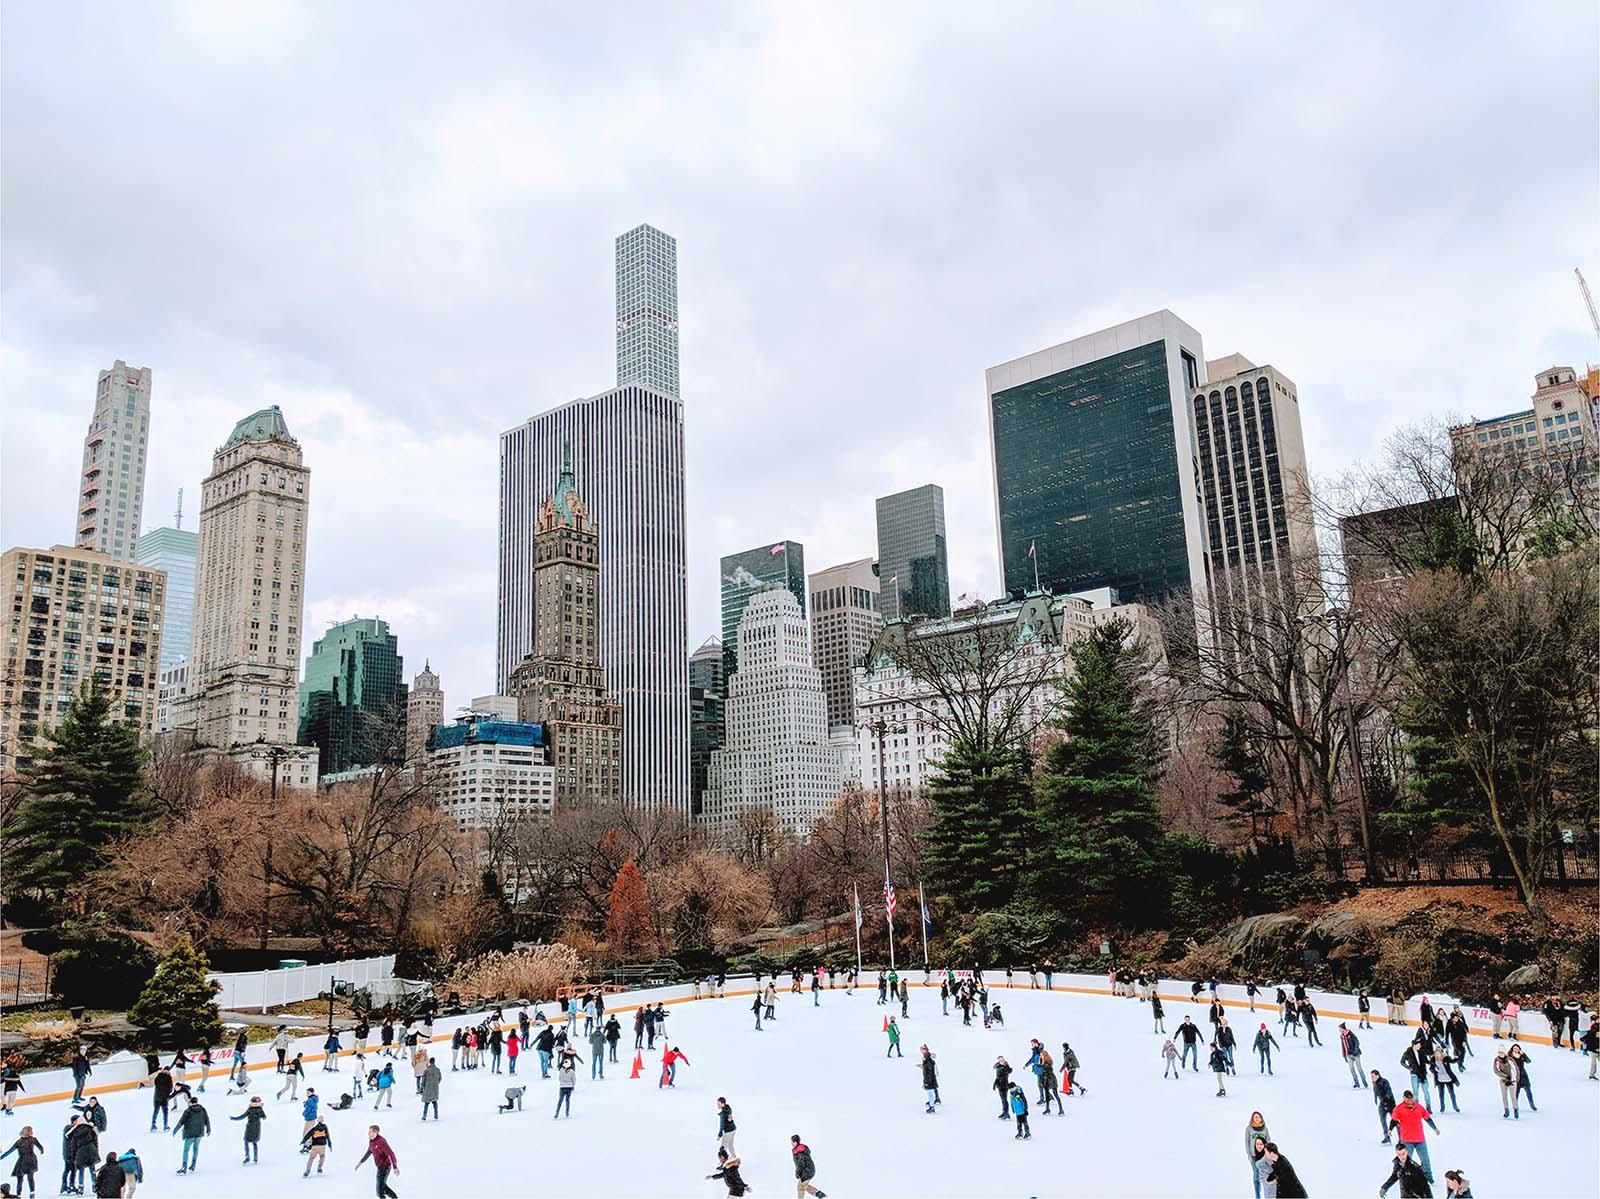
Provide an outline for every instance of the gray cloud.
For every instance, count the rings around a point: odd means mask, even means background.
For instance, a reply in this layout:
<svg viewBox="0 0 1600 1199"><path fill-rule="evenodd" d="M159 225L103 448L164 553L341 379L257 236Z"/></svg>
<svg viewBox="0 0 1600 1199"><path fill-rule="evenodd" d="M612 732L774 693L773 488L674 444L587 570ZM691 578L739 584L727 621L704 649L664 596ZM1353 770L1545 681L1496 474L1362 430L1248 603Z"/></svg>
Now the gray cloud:
<svg viewBox="0 0 1600 1199"><path fill-rule="evenodd" d="M585 10L559 4L7 4L0 41L0 356L7 392L2 501L6 544L66 540L95 371L118 356L156 371L146 523L164 523L177 486L196 496L212 450L244 411L280 402L314 472L308 587L311 627L358 612L390 618L412 669L431 656L455 704L493 685L496 433L541 409L612 381L611 237L645 219L678 237L690 480L691 647L718 629L718 556L770 538L799 536L815 568L873 552L872 498L930 480L946 488L954 591L993 594L997 581L982 385L985 366L1164 305L1202 331L1212 356L1237 348L1298 381L1313 470L1327 475L1372 449L1393 425L1428 412L1494 413L1521 405L1537 368L1597 356L1570 272L1594 258L1594 6L1480 6L1221 7L745 5Z"/></svg>

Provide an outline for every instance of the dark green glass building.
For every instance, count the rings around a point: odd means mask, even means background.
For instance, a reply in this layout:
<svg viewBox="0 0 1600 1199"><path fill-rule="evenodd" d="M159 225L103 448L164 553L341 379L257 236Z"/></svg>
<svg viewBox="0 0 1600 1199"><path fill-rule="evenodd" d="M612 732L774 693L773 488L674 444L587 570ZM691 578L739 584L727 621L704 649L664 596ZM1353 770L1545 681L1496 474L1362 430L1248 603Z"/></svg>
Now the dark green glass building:
<svg viewBox="0 0 1600 1199"><path fill-rule="evenodd" d="M1187 395L1200 378L1204 359L1199 334L1165 311L1004 364L988 371L991 436L1000 553L1007 592L1029 591L1038 585L1059 595L1111 586L1124 602L1151 602L1204 577L1199 568L1202 546Z"/></svg>
<svg viewBox="0 0 1600 1199"><path fill-rule="evenodd" d="M298 743L318 745L320 774L325 775L404 758L407 687L403 680L403 660L397 651L397 640L383 620L357 618L334 625L313 645L299 690Z"/></svg>
<svg viewBox="0 0 1600 1199"><path fill-rule="evenodd" d="M885 621L915 615L949 616L951 608L943 490L935 484L929 484L877 499L875 507L879 571L879 606Z"/></svg>
<svg viewBox="0 0 1600 1199"><path fill-rule="evenodd" d="M802 616L806 613L806 577L803 545L797 541L788 540L769 543L757 548L722 557L720 579L723 657L726 676L733 674L737 667L737 628L745 608L751 597L761 591L777 587L787 588L800 604Z"/></svg>

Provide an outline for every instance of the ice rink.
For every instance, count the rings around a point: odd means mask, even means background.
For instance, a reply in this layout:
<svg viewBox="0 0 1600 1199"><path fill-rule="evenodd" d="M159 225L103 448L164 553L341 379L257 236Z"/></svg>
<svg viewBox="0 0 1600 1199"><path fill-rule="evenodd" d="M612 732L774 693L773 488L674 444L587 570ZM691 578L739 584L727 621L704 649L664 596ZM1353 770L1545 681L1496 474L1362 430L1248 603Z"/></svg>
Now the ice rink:
<svg viewBox="0 0 1600 1199"><path fill-rule="evenodd" d="M401 1065L393 1109L373 1114L370 1097L351 1110L326 1114L335 1141L326 1176L301 1181L299 1103L273 1097L280 1080L270 1069L252 1074L251 1090L269 1106L258 1165L241 1166L244 1096L228 1097L218 1075L202 1098L214 1124L195 1175L178 1177L179 1140L149 1131L150 1091L124 1090L101 1096L110 1116L100 1152L137 1147L146 1164L141 1196L365 1196L374 1194L372 1165L355 1172L370 1122L378 1122L399 1156L395 1190L404 1197L537 1196L719 1196L723 1183L704 1179L716 1165L717 1096L733 1105L744 1175L758 1197L793 1194L788 1136L799 1132L817 1160L816 1184L834 1197L937 1196L1252 1195L1243 1128L1257 1108L1313 1196L1373 1195L1388 1173L1392 1150L1382 1144L1370 1091L1353 1088L1338 1048L1337 1016L1322 1020L1323 1048L1290 1037L1267 1078L1245 1051L1222 1099L1206 1069L1167 1082L1147 1006L1133 999L996 988L1006 1027L987 1030L941 1013L937 989L912 988L902 1059L885 1059L884 1014L873 990L824 990L816 1009L809 996L780 995L776 1021L754 1032L748 991L727 998L669 1004L671 1041L688 1056L673 1091L658 1088L660 1038L639 1079L631 1080L633 995L614 997L627 1035L603 1082L581 1067L570 1119L552 1120L557 1083L540 1079L536 1054L523 1056L516 1081L528 1084L525 1111L501 1116L494 1110L511 1078L482 1070L450 1073L448 1040L435 1047L444 1073L439 1122L423 1123L409 1068ZM1495 1041L1475 1035L1459 1094L1462 1113L1435 1114L1442 1131L1429 1139L1438 1196L1448 1167L1464 1170L1479 1197L1594 1196L1600 1189L1600 1083L1587 1081L1584 1056L1525 1037L1538 1112L1503 1121L1490 1068ZM1063 1040L1076 1050L1087 1095L1068 1100L1064 1118L1039 1114L1031 1075L1022 1081L1032 1107L1033 1140L1018 1143L991 1087L997 1054L1021 1069L1032 1036L1043 1040L1059 1064ZM39 1193L57 1194L65 1100L23 1106L0 1126L7 1147L26 1123L45 1145ZM1380 1025L1361 1035L1365 1065L1380 1069L1400 1094L1408 1081L1397 1060L1412 1030ZM917 1048L925 1042L937 1054L943 1102L935 1115L924 1114ZM328 1102L349 1086L349 1074L327 1074L313 1061L307 1079ZM1271 1014L1228 1013L1243 1048L1262 1019L1284 1041ZM1206 1031L1205 1007L1174 996L1166 1005L1169 1031L1188 1013ZM320 1053L320 1037L300 1046Z"/></svg>

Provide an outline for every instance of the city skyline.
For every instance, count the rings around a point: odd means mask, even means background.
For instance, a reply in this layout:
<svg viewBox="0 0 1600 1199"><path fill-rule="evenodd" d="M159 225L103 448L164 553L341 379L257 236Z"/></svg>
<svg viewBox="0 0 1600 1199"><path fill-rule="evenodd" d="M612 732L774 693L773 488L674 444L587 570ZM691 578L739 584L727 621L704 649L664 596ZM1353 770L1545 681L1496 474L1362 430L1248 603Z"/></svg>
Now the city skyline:
<svg viewBox="0 0 1600 1199"><path fill-rule="evenodd" d="M937 95L922 117L897 92L926 71L954 30L896 34L894 60L874 65L857 47L884 32L861 13L819 118L784 117L783 92L757 86L754 127L726 116L714 82L667 125L648 115L618 134L633 149L591 178L581 157L588 116L569 129L550 127L551 97L498 61L457 95L426 79L410 115L429 136L416 170L376 229L361 228L371 192L349 172L323 172L321 251L283 250L284 193L262 185L232 188L199 213L179 200L192 181L160 178L110 214L101 202L102 154L127 163L203 151L238 183L297 181L251 164L284 160L290 141L244 114L251 154L217 140L158 88L158 79L244 55L275 81L307 27L147 24L161 51L110 80L50 81L14 58L93 60L127 17L84 29L40 9L11 16L3 151L8 182L2 344L22 420L10 421L3 491L6 545L69 544L89 380L118 356L155 373L145 499L198 488L218 436L242 412L280 404L309 461L323 464L307 569L306 642L351 611L379 612L464 695L493 690L494 436L520 419L597 387L614 365L606 247L642 220L673 233L683 260L683 360L689 373L687 651L719 628L717 559L781 527L805 542L815 562L845 562L871 549L872 498L934 479L947 491L952 593L999 593L984 415L984 368L1163 306L1184 314L1216 352L1237 348L1286 370L1298 384L1313 475L1333 475L1406 420L1493 415L1523 407L1533 371L1597 357L1571 274L1572 245L1586 245L1584 119L1592 13L1572 8L1565 37L1507 27L1458 31L1436 49L1427 88L1452 122L1372 104L1339 106L1340 132L1316 163L1284 135L1294 118L1260 111L1259 97L1208 92L1191 146L1168 151L1162 169L1249 170L1264 147L1289 150L1281 193L1235 215L1190 196L1147 194L1123 213L1121 185L1081 189L1061 212L1037 211L1030 192L1061 194L1052 166L1029 166L1013 181L969 181L980 142ZM1027 133L993 114L1132 98L1131 85L1096 67L1077 81L1009 80L974 113L1014 148ZM1332 102L1342 68L1372 49L1329 17L1296 14L1282 30L1289 46L1317 42L1327 67L1302 84L1303 103ZM1085 154L1123 145L1149 163L1136 138L1155 128L1177 85L1095 129ZM1527 85L1510 107L1474 93L1474 70L1491 48ZM889 180L923 172L944 195L939 212L907 217ZM353 96L315 92L335 139L370 140ZM182 210L208 254L202 268L170 259L164 222ZM755 19L731 39L793 68L804 57ZM847 211L830 199L832 156L865 173L851 193L886 199ZM355 23L337 13L297 15L331 54L355 37ZM1539 127L1486 161L1462 131L1524 127L1537 109ZM1225 31L1202 13L1151 51L1175 60L1184 34L1208 42ZM629 88L670 89L693 75L690 61L669 61ZM372 246L400 242L416 247L405 264L372 268ZM908 150L923 119L948 131L944 148ZM828 16L798 15L802 47L832 34ZM632 92L591 104L597 123L628 109ZM1002 76L1012 52L982 47L978 66ZM1399 76L1406 56L1386 46L1372 68ZM1195 229L1178 247L1152 231L1182 220ZM1431 182L1414 179L1415 141L1427 143ZM716 168L692 152L689 131L719 149ZM1116 254L1083 244L1082 228L1099 226ZM1084 33L1111 37L1127 30L1102 15ZM110 115L103 129L82 124L80 102ZM222 85L215 103L233 113L243 98ZM897 341L907 326L936 336ZM679 175L654 172L675 154Z"/></svg>

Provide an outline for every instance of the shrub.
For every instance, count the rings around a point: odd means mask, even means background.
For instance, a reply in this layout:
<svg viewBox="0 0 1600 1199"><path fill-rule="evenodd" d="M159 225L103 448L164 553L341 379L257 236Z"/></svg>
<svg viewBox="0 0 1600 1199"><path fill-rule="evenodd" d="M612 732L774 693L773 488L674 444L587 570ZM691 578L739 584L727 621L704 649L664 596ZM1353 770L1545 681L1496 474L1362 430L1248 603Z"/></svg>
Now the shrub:
<svg viewBox="0 0 1600 1199"><path fill-rule="evenodd" d="M51 955L52 988L67 1006L90 1006L123 1010L136 1001L156 967L156 955L145 943L98 920L70 920L58 928L38 930L24 934L23 941L28 948Z"/></svg>
<svg viewBox="0 0 1600 1199"><path fill-rule="evenodd" d="M464 1004L471 1006L510 999L521 999L537 1003L555 1000L558 988L572 985L585 977L583 963L576 951L564 943L557 942L509 952L493 952L457 967L445 980L444 989L458 994Z"/></svg>
<svg viewBox="0 0 1600 1199"><path fill-rule="evenodd" d="M1439 949L1437 941L1430 931L1414 926L1394 928L1380 938L1378 955L1373 971L1374 985L1382 992L1401 992L1409 996L1437 984Z"/></svg>

